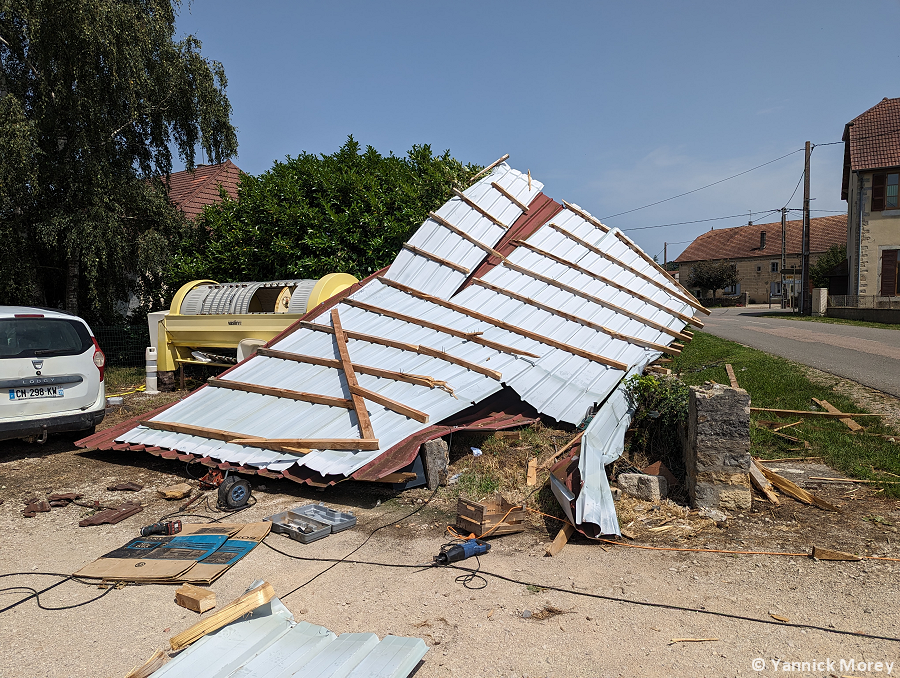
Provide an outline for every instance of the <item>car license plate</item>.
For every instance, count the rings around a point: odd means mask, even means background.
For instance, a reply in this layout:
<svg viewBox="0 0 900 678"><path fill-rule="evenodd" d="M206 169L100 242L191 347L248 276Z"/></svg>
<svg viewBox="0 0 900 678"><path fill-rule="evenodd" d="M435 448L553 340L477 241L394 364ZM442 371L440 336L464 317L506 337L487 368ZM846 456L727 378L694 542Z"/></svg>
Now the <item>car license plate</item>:
<svg viewBox="0 0 900 678"><path fill-rule="evenodd" d="M64 389L60 387L50 386L44 386L40 387L26 387L15 389L9 389L9 401L19 401L46 398L53 398L64 397Z"/></svg>

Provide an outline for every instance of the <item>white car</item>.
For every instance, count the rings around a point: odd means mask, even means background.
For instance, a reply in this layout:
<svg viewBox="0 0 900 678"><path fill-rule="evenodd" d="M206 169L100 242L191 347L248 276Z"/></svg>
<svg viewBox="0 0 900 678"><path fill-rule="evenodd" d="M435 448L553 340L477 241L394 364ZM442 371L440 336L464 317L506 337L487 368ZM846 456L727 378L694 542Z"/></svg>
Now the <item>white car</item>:
<svg viewBox="0 0 900 678"><path fill-rule="evenodd" d="M48 434L57 432L91 430L104 419L106 405L104 379L105 357L85 320L65 312L28 307L0 306L0 440L20 438L45 442Z"/></svg>

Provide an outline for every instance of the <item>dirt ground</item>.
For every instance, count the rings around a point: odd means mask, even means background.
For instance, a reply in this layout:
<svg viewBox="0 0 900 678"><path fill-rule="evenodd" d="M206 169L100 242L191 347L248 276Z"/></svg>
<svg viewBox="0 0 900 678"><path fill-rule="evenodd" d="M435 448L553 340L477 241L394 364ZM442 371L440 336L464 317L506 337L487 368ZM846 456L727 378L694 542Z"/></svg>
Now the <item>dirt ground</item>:
<svg viewBox="0 0 900 678"><path fill-rule="evenodd" d="M823 483L808 478L836 474L816 463L778 462L769 466L843 509L831 514L784 497L777 508L760 499L751 510L718 524L671 502L655 505L625 498L617 504L620 518L636 538L623 547L576 538L554 559L543 555L560 524L536 515L527 531L494 539L480 567L519 583L486 576L486 587L475 591L456 581L460 571L426 566L449 536L445 528L455 517L454 488L444 488L428 503L432 493L422 488L399 493L384 486L350 481L323 492L288 482L251 477L256 505L239 514L240 521L254 521L303 503L318 502L357 514L358 526L305 546L274 534L212 585L220 607L240 594L253 579L267 579L296 617L336 631L420 636L430 647L415 676L734 676L783 674L783 662L823 662L821 671L794 671L791 675L893 675L900 670L900 561L825 562L800 555L751 555L644 549L633 546L808 553L813 545L872 556L900 559L900 501L882 499L866 487ZM136 536L140 527L176 510L179 503L158 499L155 488L188 479L186 465L141 453L74 450L72 438L56 437L43 446L0 441L0 546L0 610L29 594L22 587L46 588L60 580L40 572L69 573ZM64 610L41 610L33 599L0 614L0 678L27 676L122 676L201 617L174 604L174 586L129 586L86 605ZM80 528L76 523L91 510L73 505L23 519L24 498L69 490L107 504L138 498L146 510L114 526ZM265 544L301 558L341 558L361 544L374 528L401 518L418 507L420 512L376 533L352 558L371 563L424 565L420 570L341 563L302 589L295 590L331 563L288 558ZM41 605L51 608L79 604L106 591L69 581L40 596ZM106 486L125 480L145 485L139 493L107 492ZM545 607L563 612L544 619L536 618ZM197 513L219 518L201 501ZM715 638L700 642L671 642L676 638ZM841 671L840 660L854 661L854 668ZM765 669L755 671L753 660L763 660ZM859 661L873 662L859 671Z"/></svg>

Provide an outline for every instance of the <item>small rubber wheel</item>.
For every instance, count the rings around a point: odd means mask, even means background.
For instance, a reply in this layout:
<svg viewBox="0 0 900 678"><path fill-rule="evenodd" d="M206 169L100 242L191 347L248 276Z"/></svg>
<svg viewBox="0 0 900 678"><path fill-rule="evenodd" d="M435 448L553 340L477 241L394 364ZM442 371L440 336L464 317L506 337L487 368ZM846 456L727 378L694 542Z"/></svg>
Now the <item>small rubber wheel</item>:
<svg viewBox="0 0 900 678"><path fill-rule="evenodd" d="M247 504L251 494L251 490L250 483L244 479L235 479L231 482L227 482L232 479L229 476L219 489L218 495L220 503L230 509L235 509L240 508Z"/></svg>

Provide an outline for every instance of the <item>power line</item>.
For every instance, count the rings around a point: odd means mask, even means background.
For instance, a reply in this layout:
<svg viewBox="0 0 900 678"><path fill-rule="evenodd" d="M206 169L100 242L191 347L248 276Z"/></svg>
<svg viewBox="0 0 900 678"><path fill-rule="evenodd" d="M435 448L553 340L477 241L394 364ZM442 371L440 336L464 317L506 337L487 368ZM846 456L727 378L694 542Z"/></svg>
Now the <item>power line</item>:
<svg viewBox="0 0 900 678"><path fill-rule="evenodd" d="M761 164L739 173L692 190L633 209L601 218L601 221L623 215L632 213L643 209L657 205L700 191L746 174L760 168L774 163L799 152L805 150L801 148L779 157L775 159Z"/></svg>
<svg viewBox="0 0 900 678"><path fill-rule="evenodd" d="M624 232L629 231L643 230L661 228L670 226L709 222L734 218L739 218L748 217L747 213L719 217L680 222L676 222L651 226L637 227L623 229L619 229ZM763 215L770 214L779 211L780 208L759 212Z"/></svg>

